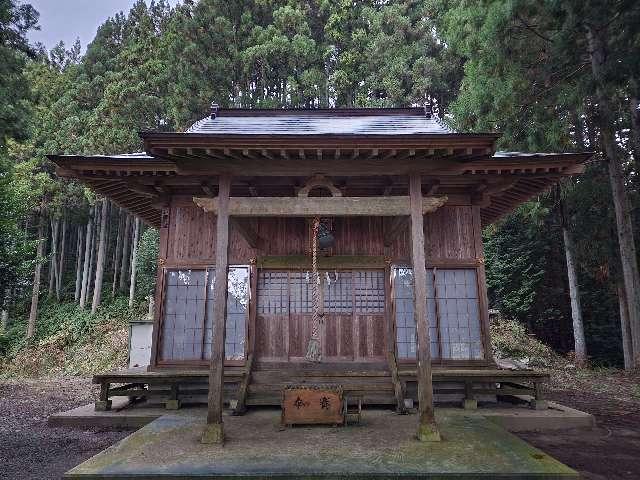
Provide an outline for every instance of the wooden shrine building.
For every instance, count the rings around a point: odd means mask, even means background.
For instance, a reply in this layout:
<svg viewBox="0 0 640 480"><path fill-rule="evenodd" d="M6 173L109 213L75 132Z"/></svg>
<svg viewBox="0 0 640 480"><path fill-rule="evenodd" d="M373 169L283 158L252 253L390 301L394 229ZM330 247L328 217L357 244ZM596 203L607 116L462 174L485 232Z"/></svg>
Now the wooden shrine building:
<svg viewBox="0 0 640 480"><path fill-rule="evenodd" d="M291 382L330 382L362 397L365 403L395 403L401 411L407 398L419 402L419 436L423 439L438 438L433 419L434 382L460 383L462 396L470 402L487 387L533 380L535 393L540 394L535 372L507 372L497 369L492 357L481 229L568 175L580 173L589 154L530 154L495 152L496 134L463 134L452 131L427 108L386 109L226 110L213 105L211 114L183 133L143 132L145 153L105 156L51 155L61 176L76 178L161 231L152 358L146 377L104 376L101 401L108 402L111 383L151 384L157 378L170 383L174 408L179 404L177 379L208 381L208 440L221 441L223 401L231 401L239 413L248 405L279 404L283 386ZM310 362L305 358L314 327L314 311L322 309L318 330L320 362ZM313 237L317 237L317 276L312 268Z"/></svg>

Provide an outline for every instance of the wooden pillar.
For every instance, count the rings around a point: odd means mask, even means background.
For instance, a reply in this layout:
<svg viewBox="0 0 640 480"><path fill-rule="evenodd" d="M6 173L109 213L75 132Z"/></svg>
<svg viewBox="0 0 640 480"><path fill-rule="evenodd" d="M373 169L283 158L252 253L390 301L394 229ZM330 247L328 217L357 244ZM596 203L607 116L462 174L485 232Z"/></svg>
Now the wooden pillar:
<svg viewBox="0 0 640 480"><path fill-rule="evenodd" d="M219 179L218 204L215 260L216 258L214 292L212 350L209 380L207 424L202 437L202 443L223 443L224 438L222 417L223 409L223 398L224 376L226 307L227 301L228 266L229 220L229 201L231 182L231 177L227 175L221 175Z"/></svg>
<svg viewBox="0 0 640 480"><path fill-rule="evenodd" d="M391 279L392 271L390 260L385 260L385 313L386 333L387 359L395 394L396 402L396 412L399 414L407 414L404 401L405 399L405 389L403 384L400 379L399 372L396 349L396 335L395 320L393 315ZM389 259L389 247L385 247L385 258Z"/></svg>
<svg viewBox="0 0 640 480"><path fill-rule="evenodd" d="M482 229L480 213L480 207L474 205L473 210L473 225L475 253L477 261L477 280L479 303L479 309L481 324L481 328L485 362L489 365L495 365L495 360L493 357L490 329L489 313L485 266L484 261L484 254L482 236Z"/></svg>
<svg viewBox="0 0 640 480"><path fill-rule="evenodd" d="M164 317L165 289L166 271L165 266L169 253L169 242L168 242L170 222L171 208L166 206L161 212L161 222L159 230L159 245L158 260L156 278L156 286L154 298L155 306L153 313L154 324L153 325L151 359L148 371L154 370L157 366L160 355L160 348L162 321Z"/></svg>
<svg viewBox="0 0 640 480"><path fill-rule="evenodd" d="M424 222L422 204L421 175L412 173L409 178L411 221L411 240L414 283L414 307L418 341L417 370L419 412L418 440L423 441L439 441L440 437L434 417L432 375L429 333L427 311L427 283L425 253Z"/></svg>
<svg viewBox="0 0 640 480"><path fill-rule="evenodd" d="M254 356L256 339L255 337L256 331L255 331L257 311L257 293L258 271L256 259L250 259L250 292L249 315L249 320L247 334L248 339L247 346L247 357L245 365L245 371L244 376L238 388L238 393L237 402L232 415L241 415L246 413L246 402L249 385L251 381L251 377L254 361Z"/></svg>

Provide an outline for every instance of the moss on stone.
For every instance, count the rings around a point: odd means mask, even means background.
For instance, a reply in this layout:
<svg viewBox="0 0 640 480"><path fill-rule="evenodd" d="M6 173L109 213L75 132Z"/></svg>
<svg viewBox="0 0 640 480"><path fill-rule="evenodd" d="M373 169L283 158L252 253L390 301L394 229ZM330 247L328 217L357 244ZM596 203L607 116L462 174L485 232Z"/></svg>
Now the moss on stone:
<svg viewBox="0 0 640 480"><path fill-rule="evenodd" d="M417 437L421 442L437 442L441 441L440 433L435 423L431 424L419 424L418 428Z"/></svg>
<svg viewBox="0 0 640 480"><path fill-rule="evenodd" d="M224 434L223 427L222 423L215 423L211 424L207 424L204 429L201 440L202 444L222 444L224 440Z"/></svg>

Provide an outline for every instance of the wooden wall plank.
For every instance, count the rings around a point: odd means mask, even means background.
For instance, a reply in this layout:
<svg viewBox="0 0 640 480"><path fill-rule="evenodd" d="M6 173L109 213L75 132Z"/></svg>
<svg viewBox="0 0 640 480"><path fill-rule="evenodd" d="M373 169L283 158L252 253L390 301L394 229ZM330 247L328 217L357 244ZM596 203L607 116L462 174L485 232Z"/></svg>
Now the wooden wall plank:
<svg viewBox="0 0 640 480"><path fill-rule="evenodd" d="M229 240L229 264L247 264L250 259L262 255L309 255L309 237L307 220L300 218L251 218L245 220L255 231L263 241L260 250L250 247L235 225L230 225ZM215 264L216 217L195 206L172 206L167 233L167 262L171 264ZM384 255L382 217L333 218L333 226L336 243L327 253L331 255Z"/></svg>
<svg viewBox="0 0 640 480"><path fill-rule="evenodd" d="M424 226L425 244L425 253L428 261L463 261L476 259L477 232L474 228L473 206L445 206L425 216ZM408 226L395 235L388 249L392 259L401 259L410 260L411 255L409 230Z"/></svg>
<svg viewBox="0 0 640 480"><path fill-rule="evenodd" d="M425 216L425 226L424 230L426 245L425 244L427 259L440 259L463 260L476 258L475 245L475 232L473 226L473 207L467 206L445 207Z"/></svg>

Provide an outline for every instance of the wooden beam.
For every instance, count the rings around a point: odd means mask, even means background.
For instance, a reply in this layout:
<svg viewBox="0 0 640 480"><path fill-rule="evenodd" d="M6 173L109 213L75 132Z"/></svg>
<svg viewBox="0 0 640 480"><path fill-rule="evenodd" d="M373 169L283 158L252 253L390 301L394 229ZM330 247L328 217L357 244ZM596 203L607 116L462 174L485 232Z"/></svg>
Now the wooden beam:
<svg viewBox="0 0 640 480"><path fill-rule="evenodd" d="M229 198L229 215L241 217L304 217L325 216L395 216L410 215L410 201L408 196L395 196L381 197L376 197L233 197ZM440 197L425 197L420 200L421 205L420 209L423 214L433 212L445 204L448 199L445 195ZM201 197L193 197L193 202L208 212L218 213L219 207L219 198Z"/></svg>
<svg viewBox="0 0 640 480"><path fill-rule="evenodd" d="M209 377L207 424L202 436L202 443L212 443L223 444L224 438L222 415L223 411L223 401L226 317L228 270L229 220L229 203L231 184L231 176L221 174L219 183L216 240L216 261L215 270L216 278L214 290L212 350Z"/></svg>
<svg viewBox="0 0 640 480"><path fill-rule="evenodd" d="M418 347L417 358L418 362L417 375L419 412L418 439L422 441L440 441L440 436L435 422L433 402L433 391L430 348L429 327L427 312L427 287L423 207L421 185L421 177L418 173L409 176L411 215L411 240L414 283L414 309L417 328Z"/></svg>
<svg viewBox="0 0 640 480"><path fill-rule="evenodd" d="M384 256L371 255L334 255L325 257L321 256L317 258L318 268L331 270L342 268L348 269L371 268L385 268L385 260ZM265 269L311 269L311 258L307 255L288 255L284 256L270 255L257 258L257 264L258 268Z"/></svg>
<svg viewBox="0 0 640 480"><path fill-rule="evenodd" d="M261 243L261 239L251 224L250 220L246 218L239 218L231 218L231 222L236 230L237 230L251 248L258 249Z"/></svg>

